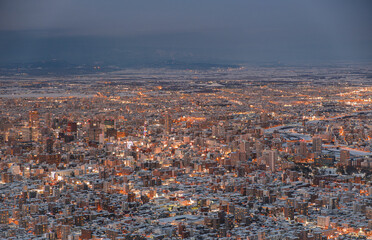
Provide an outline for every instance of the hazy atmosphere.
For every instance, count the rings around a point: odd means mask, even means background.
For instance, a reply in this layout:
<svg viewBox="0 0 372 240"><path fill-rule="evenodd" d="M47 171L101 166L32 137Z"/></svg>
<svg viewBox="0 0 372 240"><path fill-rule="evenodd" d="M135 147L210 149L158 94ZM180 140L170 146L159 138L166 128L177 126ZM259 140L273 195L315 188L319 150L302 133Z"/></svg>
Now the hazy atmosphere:
<svg viewBox="0 0 372 240"><path fill-rule="evenodd" d="M369 240L372 236L372 0L69 0L0 0L0 239L75 240L174 240L239 240Z"/></svg>
<svg viewBox="0 0 372 240"><path fill-rule="evenodd" d="M69 0L61 1L28 1L24 0L8 1L0 0L0 64L25 63L55 59L77 64L86 63L100 63L118 65L132 65L173 61L227 63L257 63L274 62L297 63L348 62L364 62L372 60L372 32L370 28L372 21L372 1L356 1L335 0L329 1L306 1L284 0L251 1L241 0L232 1L210 0L199 1L195 0L170 0L152 1L148 0L128 1L99 1L95 0L73 1Z"/></svg>

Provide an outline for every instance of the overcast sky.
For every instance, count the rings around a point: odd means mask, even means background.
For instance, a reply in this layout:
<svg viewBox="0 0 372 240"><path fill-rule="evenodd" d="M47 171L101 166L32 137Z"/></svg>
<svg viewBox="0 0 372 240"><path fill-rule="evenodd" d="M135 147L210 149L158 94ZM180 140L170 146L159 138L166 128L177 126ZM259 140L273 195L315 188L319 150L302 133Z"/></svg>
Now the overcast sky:
<svg viewBox="0 0 372 240"><path fill-rule="evenodd" d="M372 61L372 0L366 0L192 0L31 0L0 0L0 62L12 62L56 58L71 61L106 61L112 56L113 61L140 61L141 58L162 59L220 61L245 61L249 62L260 61L287 61L291 62L302 61Z"/></svg>

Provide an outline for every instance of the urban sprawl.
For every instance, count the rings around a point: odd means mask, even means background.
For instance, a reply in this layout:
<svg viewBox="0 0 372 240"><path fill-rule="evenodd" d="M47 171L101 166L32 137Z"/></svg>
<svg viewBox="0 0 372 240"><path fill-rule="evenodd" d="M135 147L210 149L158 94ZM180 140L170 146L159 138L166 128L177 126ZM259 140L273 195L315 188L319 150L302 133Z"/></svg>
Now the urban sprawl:
<svg viewBox="0 0 372 240"><path fill-rule="evenodd" d="M346 65L293 67L283 66L220 68L201 70L153 69L135 69L110 72L98 72L84 75L64 76L34 76L20 73L0 77L0 239L61 239L65 240L92 239L267 239L275 240L372 239L372 68L366 65Z"/></svg>

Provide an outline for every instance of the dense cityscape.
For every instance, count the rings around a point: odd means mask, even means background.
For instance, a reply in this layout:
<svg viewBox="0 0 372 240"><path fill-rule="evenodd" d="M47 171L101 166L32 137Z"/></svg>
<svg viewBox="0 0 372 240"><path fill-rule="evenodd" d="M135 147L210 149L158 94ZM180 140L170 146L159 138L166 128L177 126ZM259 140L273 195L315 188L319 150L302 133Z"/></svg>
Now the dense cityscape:
<svg viewBox="0 0 372 240"><path fill-rule="evenodd" d="M326 66L245 66L191 70L163 68L131 69L101 72L96 65L89 74L35 76L23 73L21 69L12 70L12 74L3 74L0 79L0 239L60 239L64 240L93 239L268 239L276 240L372 239L372 65L339 64Z"/></svg>

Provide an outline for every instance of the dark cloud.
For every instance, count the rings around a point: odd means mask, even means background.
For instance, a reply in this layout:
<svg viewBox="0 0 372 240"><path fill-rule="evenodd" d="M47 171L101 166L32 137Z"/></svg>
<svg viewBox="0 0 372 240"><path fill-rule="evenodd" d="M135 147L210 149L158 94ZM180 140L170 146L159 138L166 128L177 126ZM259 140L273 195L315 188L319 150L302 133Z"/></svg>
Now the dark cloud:
<svg viewBox="0 0 372 240"><path fill-rule="evenodd" d="M301 60L310 61L343 60L347 61L372 60L372 4L370 0L280 0L257 0L253 1L243 0L224 1L220 0L107 0L65 0L61 1L53 0L9 0L0 2L0 26L1 62L54 57L59 58L89 60L105 60L109 58L106 53L111 53L115 59L148 57L153 58L190 58L238 61L296 61ZM122 56L125 52L130 56Z"/></svg>

